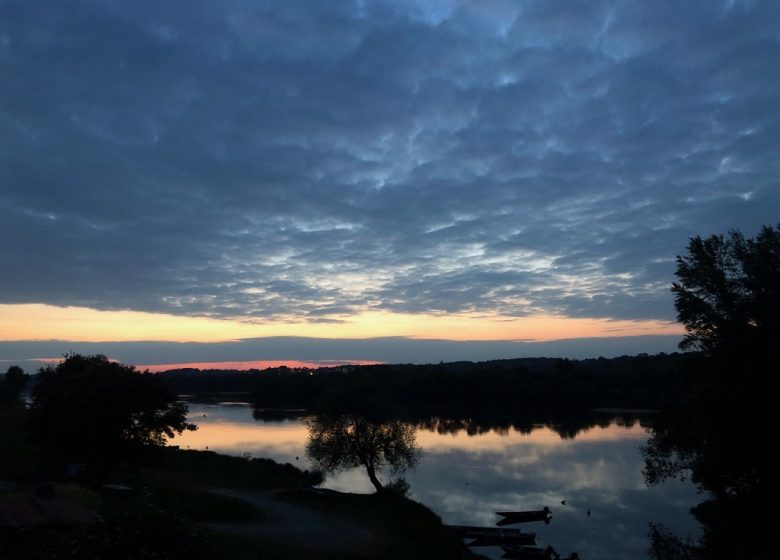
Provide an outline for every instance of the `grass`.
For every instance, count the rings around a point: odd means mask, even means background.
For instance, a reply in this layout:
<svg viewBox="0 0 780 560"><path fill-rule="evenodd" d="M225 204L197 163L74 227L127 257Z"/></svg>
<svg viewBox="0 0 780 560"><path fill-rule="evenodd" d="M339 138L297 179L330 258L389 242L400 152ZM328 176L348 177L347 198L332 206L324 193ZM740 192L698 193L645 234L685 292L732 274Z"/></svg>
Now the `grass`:
<svg viewBox="0 0 780 560"><path fill-rule="evenodd" d="M141 469L138 474L125 478L130 481L134 479L160 486L185 487L215 487L257 491L300 487L319 484L322 480L321 474L300 470L288 463L283 465L269 459L236 457L223 455L208 451L165 449L162 454L162 459L158 464Z"/></svg>
<svg viewBox="0 0 780 560"><path fill-rule="evenodd" d="M20 405L0 405L0 478L27 479L39 470L39 462L36 451L31 441L26 424L26 410Z"/></svg>
<svg viewBox="0 0 780 560"><path fill-rule="evenodd" d="M420 504L394 495L316 494L302 489L322 482L320 475L269 460L225 456L207 451L163 449L150 464L114 473L109 482L121 482L134 489L127 492L107 492L95 483L61 480L49 488L48 498L97 513L101 522L78 525L55 524L19 529L0 527L0 557L24 560L91 558L218 560L248 560L252 559L285 560L308 558L315 560L466 559L475 557L466 550L461 541L447 530L433 512ZM270 514L253 505L236 498L210 493L211 488L222 488L245 492L270 492L282 500L303 508L315 509L370 529L377 536L375 545L355 550L339 550L338 535L334 535L334 547L314 551L297 542L263 541L252 538L251 531L245 536L216 532L214 528L231 524L251 528L252 523L274 523ZM15 491L35 496L35 483L57 481L56 471L44 460L46 455L30 443L24 421L25 409L0 408L0 484L5 480L16 480Z"/></svg>
<svg viewBox="0 0 780 560"><path fill-rule="evenodd" d="M463 545L462 539L441 523L441 519L431 510L422 504L389 492L374 494L355 494L333 493L318 495L299 490L291 490L282 495L283 499L305 507L324 509L330 514L343 517L373 528L381 539L381 547L374 551L366 551L357 557L387 560L396 558L430 560L472 559L481 557L475 555Z"/></svg>
<svg viewBox="0 0 780 560"><path fill-rule="evenodd" d="M253 505L238 499L205 492L190 492L172 488L156 487L150 494L151 498L158 507L164 510L189 521L198 522L247 522L259 520L264 516L260 509Z"/></svg>
<svg viewBox="0 0 780 560"><path fill-rule="evenodd" d="M204 522L247 522L262 519L262 512L250 504L230 498L201 492L185 492L173 489L144 487L128 496L105 495L97 488L87 485L70 483L55 485L48 499L86 508L98 514L101 522L88 524L57 523L21 529L0 527L0 558L37 560L67 558L121 558L125 559L144 558L199 560L258 558L258 545L240 538L213 533L200 525ZM31 489L29 495L36 495Z"/></svg>

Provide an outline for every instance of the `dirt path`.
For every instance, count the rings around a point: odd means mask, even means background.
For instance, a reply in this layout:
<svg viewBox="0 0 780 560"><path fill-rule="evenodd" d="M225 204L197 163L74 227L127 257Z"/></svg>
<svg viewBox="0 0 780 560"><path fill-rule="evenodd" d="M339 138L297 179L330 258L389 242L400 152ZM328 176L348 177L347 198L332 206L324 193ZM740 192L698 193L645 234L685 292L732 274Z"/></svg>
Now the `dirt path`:
<svg viewBox="0 0 780 560"><path fill-rule="evenodd" d="M210 523L206 525L213 530L231 533L269 542L292 543L297 547L337 552L342 551L363 550L378 543L379 539L372 527L341 516L329 506L328 501L314 499L312 504L304 506L285 499L280 491L258 492L251 492L220 488L210 490L217 494L234 498L253 504L263 512L263 517L257 521L242 523Z"/></svg>

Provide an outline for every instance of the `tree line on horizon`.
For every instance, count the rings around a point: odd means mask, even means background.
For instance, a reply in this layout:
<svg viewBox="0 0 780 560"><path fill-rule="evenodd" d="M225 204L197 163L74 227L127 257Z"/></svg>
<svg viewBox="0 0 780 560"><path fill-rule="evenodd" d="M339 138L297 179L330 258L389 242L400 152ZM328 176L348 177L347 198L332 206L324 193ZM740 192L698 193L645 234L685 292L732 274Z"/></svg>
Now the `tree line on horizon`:
<svg viewBox="0 0 780 560"><path fill-rule="evenodd" d="M353 366L347 371L308 371L280 368L250 372L228 371L170 371L159 374L176 393L203 396L241 392L258 408L321 408L343 391L378 394L410 410L463 409L577 409L607 407L634 408L657 408L662 404L669 389L679 383L691 363L700 358L697 353L658 354L579 360L551 358L525 358L476 362L460 362L433 364L394 364Z"/></svg>

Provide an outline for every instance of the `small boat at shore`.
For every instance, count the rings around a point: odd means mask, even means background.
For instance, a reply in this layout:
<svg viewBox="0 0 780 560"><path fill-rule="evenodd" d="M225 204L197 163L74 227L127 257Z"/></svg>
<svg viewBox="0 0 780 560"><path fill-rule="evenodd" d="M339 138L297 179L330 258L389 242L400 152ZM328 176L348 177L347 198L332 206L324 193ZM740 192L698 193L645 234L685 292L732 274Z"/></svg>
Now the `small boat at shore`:
<svg viewBox="0 0 780 560"><path fill-rule="evenodd" d="M543 521L548 525L552 517L552 511L546 506L541 510L517 511L511 511L497 512L495 513L503 518L496 524L500 526L511 524Z"/></svg>

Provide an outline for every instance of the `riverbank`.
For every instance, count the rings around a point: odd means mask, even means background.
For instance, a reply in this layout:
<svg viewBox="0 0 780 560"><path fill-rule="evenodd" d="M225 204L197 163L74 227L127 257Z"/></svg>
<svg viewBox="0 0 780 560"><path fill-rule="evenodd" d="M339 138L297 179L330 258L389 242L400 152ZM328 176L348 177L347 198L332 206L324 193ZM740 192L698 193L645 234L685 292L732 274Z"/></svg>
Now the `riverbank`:
<svg viewBox="0 0 780 560"><path fill-rule="evenodd" d="M358 559L379 560L401 558L476 558L428 507L393 494L359 495L313 489L312 484L318 476L271 460L230 457L211 452L164 449L156 464L114 474L109 485L83 482L32 483L28 481L0 485L0 557L27 559L86 557L200 559Z"/></svg>

